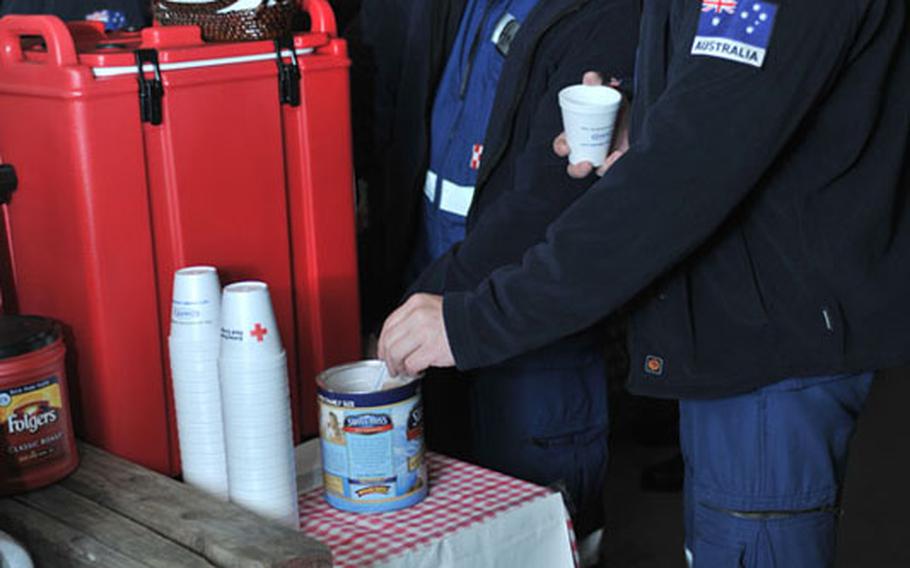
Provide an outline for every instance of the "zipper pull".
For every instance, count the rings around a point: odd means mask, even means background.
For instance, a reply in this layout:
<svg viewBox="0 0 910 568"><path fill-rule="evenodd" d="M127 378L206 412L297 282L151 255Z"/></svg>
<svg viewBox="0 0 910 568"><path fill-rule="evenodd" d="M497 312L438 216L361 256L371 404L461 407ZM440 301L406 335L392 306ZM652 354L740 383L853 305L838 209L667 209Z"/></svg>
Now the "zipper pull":
<svg viewBox="0 0 910 568"><path fill-rule="evenodd" d="M833 333L834 329L832 319L829 313L829 309L827 306L823 306L821 310L821 314L823 318L825 327L828 333Z"/></svg>

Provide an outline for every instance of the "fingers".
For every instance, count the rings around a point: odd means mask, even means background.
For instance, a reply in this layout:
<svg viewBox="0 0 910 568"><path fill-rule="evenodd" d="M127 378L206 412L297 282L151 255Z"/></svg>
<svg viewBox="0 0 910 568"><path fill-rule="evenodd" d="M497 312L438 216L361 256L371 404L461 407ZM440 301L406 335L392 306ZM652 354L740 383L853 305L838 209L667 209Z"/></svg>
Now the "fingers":
<svg viewBox="0 0 910 568"><path fill-rule="evenodd" d="M408 334L406 329L401 325L393 325L384 329L380 341L380 358L386 362L390 376L396 376L400 374L402 367L402 363L420 344Z"/></svg>
<svg viewBox="0 0 910 568"><path fill-rule="evenodd" d="M554 139L553 144L553 150L556 155L560 157L567 157L570 152L565 132L562 132Z"/></svg>
<svg viewBox="0 0 910 568"><path fill-rule="evenodd" d="M454 366L455 362L444 326L444 323L440 320L437 324L428 330L429 334L421 341L421 345L407 356L402 364L407 375L415 376L431 367L447 367Z"/></svg>
<svg viewBox="0 0 910 568"><path fill-rule="evenodd" d="M391 336L390 331L407 318L414 309L416 301L412 295L408 300L387 317L383 325L378 343L377 354L381 359L386 359L387 350L389 345Z"/></svg>
<svg viewBox="0 0 910 568"><path fill-rule="evenodd" d="M589 71L584 73L582 80L582 84L587 85L591 85L595 86L603 84L603 79L600 73L593 71Z"/></svg>
<svg viewBox="0 0 910 568"><path fill-rule="evenodd" d="M408 376L415 376L422 372L432 365L433 359L428 349L424 347L411 353L402 363L404 371Z"/></svg>
<svg viewBox="0 0 910 568"><path fill-rule="evenodd" d="M611 152L605 160L604 164L600 166L597 170L597 175L602 176L625 154L625 150L618 150Z"/></svg>
<svg viewBox="0 0 910 568"><path fill-rule="evenodd" d="M591 162L584 161L576 164L569 164L567 167L568 176L578 179L582 179L590 175L594 168Z"/></svg>
<svg viewBox="0 0 910 568"><path fill-rule="evenodd" d="M405 361L422 346L420 341L405 335L390 345L386 361L390 376L398 376L407 373Z"/></svg>
<svg viewBox="0 0 910 568"><path fill-rule="evenodd" d="M426 327L431 324L428 317L428 311L433 302L426 294L415 294L387 318L383 325L378 350L379 357L385 361L391 375L395 376L405 372L405 361L413 353L427 343L426 338Z"/></svg>
<svg viewBox="0 0 910 568"><path fill-rule="evenodd" d="M397 375L404 373L414 375L431 366L453 366L454 362L444 326L442 303L442 297L424 294L415 294L388 318L384 324L379 343L379 355L386 363L390 374Z"/></svg>

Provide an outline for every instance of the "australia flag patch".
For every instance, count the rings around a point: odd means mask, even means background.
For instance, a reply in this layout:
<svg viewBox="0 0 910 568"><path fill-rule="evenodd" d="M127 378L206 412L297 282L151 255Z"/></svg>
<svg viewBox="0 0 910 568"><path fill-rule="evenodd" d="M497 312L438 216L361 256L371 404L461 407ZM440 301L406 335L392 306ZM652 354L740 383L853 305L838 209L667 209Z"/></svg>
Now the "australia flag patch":
<svg viewBox="0 0 910 568"><path fill-rule="evenodd" d="M778 8L776 4L759 0L703 0L697 31L690 53L694 55L700 55L720 58L757 67L762 67L772 34L775 18Z"/></svg>

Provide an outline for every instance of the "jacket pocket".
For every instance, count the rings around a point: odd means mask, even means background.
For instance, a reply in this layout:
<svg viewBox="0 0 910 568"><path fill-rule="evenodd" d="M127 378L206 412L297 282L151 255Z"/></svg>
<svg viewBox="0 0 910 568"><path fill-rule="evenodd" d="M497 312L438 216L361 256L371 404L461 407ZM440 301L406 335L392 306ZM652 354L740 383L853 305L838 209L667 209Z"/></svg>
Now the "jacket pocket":
<svg viewBox="0 0 910 568"><path fill-rule="evenodd" d="M696 281L707 288L706 293L724 313L730 321L753 326L762 326L768 324L768 311L761 289L760 282L745 234L739 226L727 232L698 265L698 272L702 274Z"/></svg>

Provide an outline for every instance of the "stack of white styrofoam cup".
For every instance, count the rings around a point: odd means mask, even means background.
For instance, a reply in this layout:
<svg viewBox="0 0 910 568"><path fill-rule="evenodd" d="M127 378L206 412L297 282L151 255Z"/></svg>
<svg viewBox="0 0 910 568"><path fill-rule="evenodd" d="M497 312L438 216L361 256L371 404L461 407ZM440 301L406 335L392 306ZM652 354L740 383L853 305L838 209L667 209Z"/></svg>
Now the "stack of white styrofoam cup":
<svg viewBox="0 0 910 568"><path fill-rule="evenodd" d="M263 516L296 528L299 524L297 505L296 476L286 355L283 349L266 283L250 281L232 284L223 288L220 366L230 500Z"/></svg>
<svg viewBox="0 0 910 568"><path fill-rule="evenodd" d="M194 266L178 270L174 275L173 296L169 350L183 477L185 482L224 500L228 500L228 484L218 363L220 344L220 286L216 269L209 266Z"/></svg>

